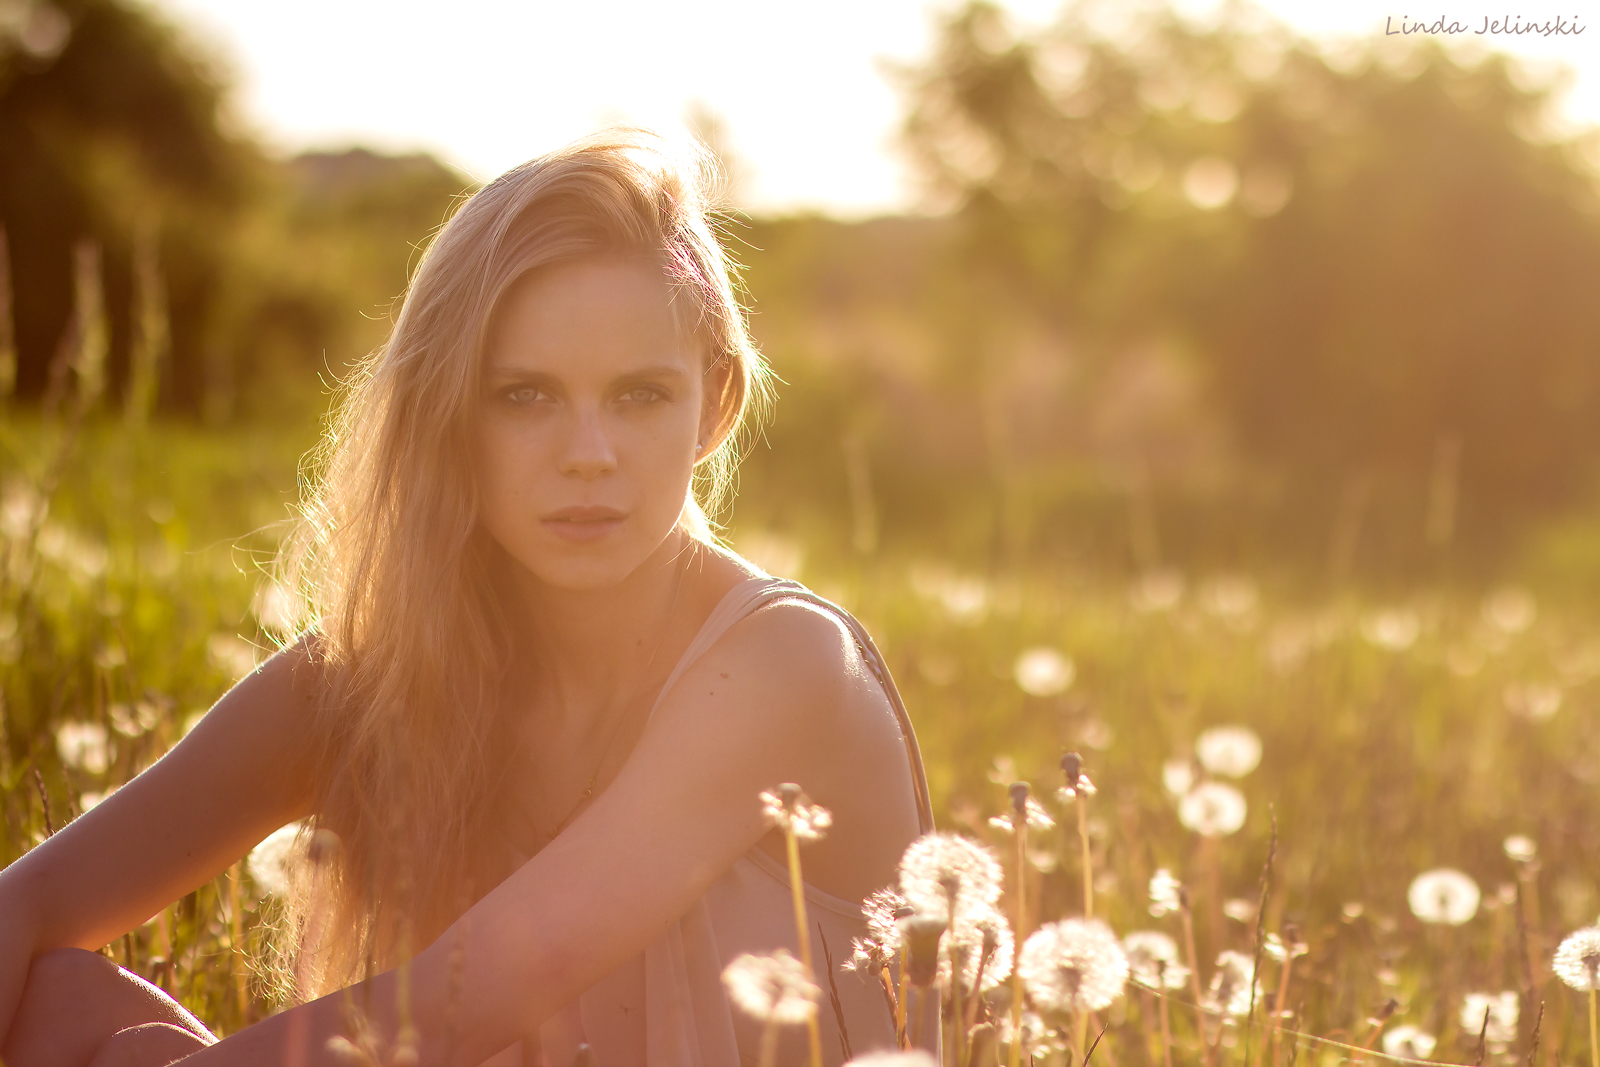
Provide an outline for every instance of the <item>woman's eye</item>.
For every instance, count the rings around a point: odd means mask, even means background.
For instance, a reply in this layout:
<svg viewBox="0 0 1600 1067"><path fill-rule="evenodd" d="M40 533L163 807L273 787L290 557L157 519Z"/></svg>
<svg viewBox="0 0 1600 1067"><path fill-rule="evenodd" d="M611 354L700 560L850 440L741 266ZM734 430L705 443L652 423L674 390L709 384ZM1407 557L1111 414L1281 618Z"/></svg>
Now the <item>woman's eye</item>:
<svg viewBox="0 0 1600 1067"><path fill-rule="evenodd" d="M663 398L660 391L652 387L638 387L624 394L624 399L639 402L649 402Z"/></svg>
<svg viewBox="0 0 1600 1067"><path fill-rule="evenodd" d="M524 386L510 389L503 394L507 400L515 404L529 404L542 394L542 390L531 386Z"/></svg>

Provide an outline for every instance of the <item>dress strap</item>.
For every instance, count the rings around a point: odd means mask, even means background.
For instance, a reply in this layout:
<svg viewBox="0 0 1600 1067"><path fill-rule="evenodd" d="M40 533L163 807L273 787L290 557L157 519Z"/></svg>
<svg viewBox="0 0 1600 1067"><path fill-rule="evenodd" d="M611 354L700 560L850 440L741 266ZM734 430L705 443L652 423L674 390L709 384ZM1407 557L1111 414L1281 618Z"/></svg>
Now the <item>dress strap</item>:
<svg viewBox="0 0 1600 1067"><path fill-rule="evenodd" d="M934 821L925 770L910 718L885 661L866 629L849 611L792 579L774 578L754 578L733 588L714 609L663 685L661 693L665 694L688 667L738 621L761 606L782 599L803 600L829 611L846 624L854 637L860 653L887 696L898 721L912 774L921 834L934 831Z"/></svg>

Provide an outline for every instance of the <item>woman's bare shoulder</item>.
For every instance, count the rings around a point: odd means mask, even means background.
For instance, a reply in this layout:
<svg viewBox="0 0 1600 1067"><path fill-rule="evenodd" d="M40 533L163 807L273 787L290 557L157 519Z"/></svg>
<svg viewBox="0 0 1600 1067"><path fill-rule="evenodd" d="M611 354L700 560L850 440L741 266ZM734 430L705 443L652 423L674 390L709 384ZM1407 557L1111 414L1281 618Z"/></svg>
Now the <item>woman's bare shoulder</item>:
<svg viewBox="0 0 1600 1067"><path fill-rule="evenodd" d="M850 625L836 612L802 598L781 598L767 602L737 621L688 672L709 687L713 682L738 687L741 713L764 719L774 735L822 740L829 767L842 771L852 764L881 766L884 760L904 763L904 740L897 714L884 686L868 663Z"/></svg>
<svg viewBox="0 0 1600 1067"><path fill-rule="evenodd" d="M204 747L222 743L224 737L247 738L252 743L270 743L274 749L294 756L293 763L306 766L315 761L320 745L317 726L320 710L325 707L338 670L321 635L309 630L282 646L227 691L196 725L193 732Z"/></svg>
<svg viewBox="0 0 1600 1067"><path fill-rule="evenodd" d="M273 652L253 672L242 679L225 695L224 700L237 696L255 702L266 699L290 714L310 713L322 702L337 674L337 668L331 656L327 639L315 630L307 630Z"/></svg>
<svg viewBox="0 0 1600 1067"><path fill-rule="evenodd" d="M834 826L826 840L810 847L806 878L815 886L846 899L857 899L893 879L894 865L918 829L916 787L899 716L883 683L869 664L851 626L837 613L808 599L774 599L742 618L705 657L730 675L741 669L753 675L738 713L762 719L767 737L788 744L789 780L799 782L813 799L834 813ZM761 845L777 858L781 844L774 840Z"/></svg>
<svg viewBox="0 0 1600 1067"><path fill-rule="evenodd" d="M796 597L785 597L765 602L734 624L722 640L715 644L707 655L761 669L772 684L793 687L814 698L839 700L860 687L859 682L872 677L852 630L839 615L814 602Z"/></svg>

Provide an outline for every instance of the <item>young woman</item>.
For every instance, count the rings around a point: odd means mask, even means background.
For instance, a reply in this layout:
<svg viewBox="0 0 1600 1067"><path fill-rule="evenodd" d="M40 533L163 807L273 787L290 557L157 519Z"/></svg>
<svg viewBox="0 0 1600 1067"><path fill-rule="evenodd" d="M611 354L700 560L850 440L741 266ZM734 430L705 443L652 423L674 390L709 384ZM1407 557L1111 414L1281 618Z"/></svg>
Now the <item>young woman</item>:
<svg viewBox="0 0 1600 1067"><path fill-rule="evenodd" d="M863 896L892 882L899 854L931 821L916 745L892 681L868 636L848 613L791 581L768 576L716 542L703 509L727 493L746 417L767 398L767 371L749 342L724 255L704 219L702 164L640 131L613 131L511 170L474 195L438 234L412 283L391 339L359 373L326 442L324 472L283 563L310 603L307 633L233 688L166 757L0 875L0 1055L7 1066L171 1063L265 1065L343 1063L329 1047L353 1001L388 1042L399 1036L401 960L421 1064L568 1064L581 1041L606 1065L719 1066L755 1061L761 1029L729 1006L719 974L736 953L798 947L780 839L763 824L757 793L792 780L835 815L833 830L804 853L810 911L836 962L848 956ZM285 925L299 1005L219 1042L174 1001L93 951L219 873L275 828L305 817L317 832ZM891 1044L880 991L848 976L837 983L855 1050ZM819 1013L826 1059L841 1059L827 996Z"/></svg>

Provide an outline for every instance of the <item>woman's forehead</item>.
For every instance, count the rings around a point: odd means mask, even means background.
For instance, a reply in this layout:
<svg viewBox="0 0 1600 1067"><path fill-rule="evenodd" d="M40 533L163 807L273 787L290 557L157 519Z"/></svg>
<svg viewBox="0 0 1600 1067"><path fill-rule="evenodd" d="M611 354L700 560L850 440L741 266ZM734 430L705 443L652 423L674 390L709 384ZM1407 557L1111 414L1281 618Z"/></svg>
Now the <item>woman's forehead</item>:
<svg viewBox="0 0 1600 1067"><path fill-rule="evenodd" d="M659 265L640 258L605 257L580 260L528 272L508 287L496 308L489 333L484 366L495 373L515 367L576 370L645 363L693 365L699 361L704 348L692 327L696 317L692 296L668 281Z"/></svg>

